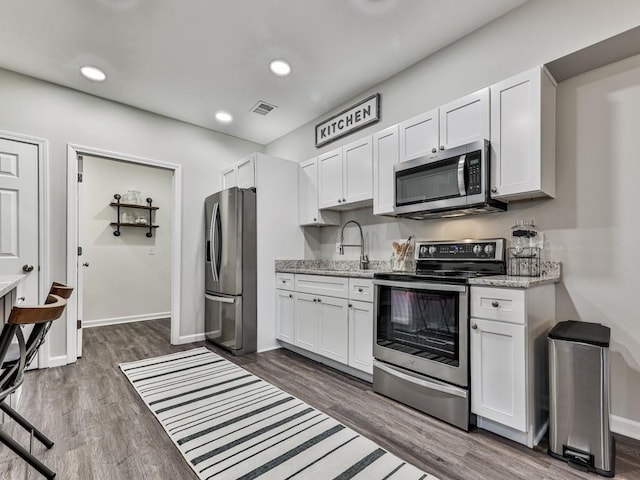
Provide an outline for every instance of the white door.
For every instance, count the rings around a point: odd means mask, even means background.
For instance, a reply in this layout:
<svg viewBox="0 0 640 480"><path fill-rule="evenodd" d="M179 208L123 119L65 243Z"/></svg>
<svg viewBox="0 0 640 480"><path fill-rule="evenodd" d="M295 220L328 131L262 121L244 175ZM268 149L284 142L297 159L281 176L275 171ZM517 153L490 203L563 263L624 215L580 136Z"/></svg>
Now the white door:
<svg viewBox="0 0 640 480"><path fill-rule="evenodd" d="M294 331L295 335L295 340L294 344L299 347L318 353L319 333L319 322L318 313L319 309L316 296L302 293L296 293L295 297L295 311L294 315L295 321Z"/></svg>
<svg viewBox="0 0 640 480"><path fill-rule="evenodd" d="M320 332L319 353L324 356L344 364L348 364L348 301L344 299L323 296L318 298L320 325Z"/></svg>
<svg viewBox="0 0 640 480"><path fill-rule="evenodd" d="M349 365L372 375L373 373L373 303L352 301L349 307Z"/></svg>
<svg viewBox="0 0 640 480"><path fill-rule="evenodd" d="M84 256L83 257L78 250L77 265L77 273L78 271L76 286L77 310L77 324L76 347L76 355L79 359L82 355L82 345L83 341L82 332L83 307L84 279L84 269L89 267L89 263ZM77 158L78 162L78 172L77 203L76 207L77 213L77 225L78 245L82 248L84 244L84 213L81 208L84 204L84 195L82 179L83 173L83 157L79 155ZM67 321L73 321L72 318Z"/></svg>
<svg viewBox="0 0 640 480"><path fill-rule="evenodd" d="M295 310L294 297L293 292L290 291L277 289L276 292L276 338L288 343L293 344L295 340L294 320Z"/></svg>
<svg viewBox="0 0 640 480"><path fill-rule="evenodd" d="M18 287L18 298L26 304L35 305L39 303L39 249L38 241L39 235L38 226L39 222L38 191L38 145L0 138L0 274L12 275L27 274L26 280Z"/></svg>
<svg viewBox="0 0 640 480"><path fill-rule="evenodd" d="M394 165L398 163L399 153L398 125L394 125L373 135L373 213L376 215L393 213L394 203Z"/></svg>
<svg viewBox="0 0 640 480"><path fill-rule="evenodd" d="M371 136L368 136L343 147L343 195L342 202L351 203L373 199L373 166L372 141Z"/></svg>
<svg viewBox="0 0 640 480"><path fill-rule="evenodd" d="M319 202L319 209L337 206L342 204L343 192L343 183L342 150L338 149L318 156Z"/></svg>
<svg viewBox="0 0 640 480"><path fill-rule="evenodd" d="M400 146L399 150L400 156L400 162L402 162L426 155L437 153L438 149L439 134L438 117L438 109L434 109L405 121L399 124Z"/></svg>
<svg viewBox="0 0 640 480"><path fill-rule="evenodd" d="M489 87L481 90L440 107L440 149L447 149L466 144L472 142L490 138L490 114Z"/></svg>
<svg viewBox="0 0 640 480"><path fill-rule="evenodd" d="M525 326L471 318L471 372L472 412L483 417L523 432L527 432L526 404L525 335Z"/></svg>

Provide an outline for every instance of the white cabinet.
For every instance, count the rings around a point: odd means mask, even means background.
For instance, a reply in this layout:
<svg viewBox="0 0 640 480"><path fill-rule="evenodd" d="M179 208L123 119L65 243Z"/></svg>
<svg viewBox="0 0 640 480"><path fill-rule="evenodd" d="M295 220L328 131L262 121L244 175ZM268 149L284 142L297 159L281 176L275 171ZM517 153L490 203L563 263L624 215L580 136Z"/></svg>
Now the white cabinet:
<svg viewBox="0 0 640 480"><path fill-rule="evenodd" d="M373 375L373 303L358 301L352 301L349 305L349 333L348 364L355 368Z"/></svg>
<svg viewBox="0 0 640 480"><path fill-rule="evenodd" d="M399 125L392 126L372 135L373 151L373 211L374 215L392 214L394 206L394 185L395 181L394 172L394 165L398 163L399 159Z"/></svg>
<svg viewBox="0 0 640 480"><path fill-rule="evenodd" d="M490 120L489 89L485 88L403 122L399 124L400 147L399 152L401 162L427 155L437 154L438 151L451 148L490 137Z"/></svg>
<svg viewBox="0 0 640 480"><path fill-rule="evenodd" d="M295 333L294 327L295 309L294 295L292 291L286 290L276 289L276 338L285 342L294 343L295 339L294 335Z"/></svg>
<svg viewBox="0 0 640 480"><path fill-rule="evenodd" d="M538 67L491 86L491 133L492 197L508 201L546 196L555 197L555 134L556 82L544 67Z"/></svg>
<svg viewBox="0 0 640 480"><path fill-rule="evenodd" d="M339 213L327 210L323 211L319 210L318 170L318 158L315 157L299 164L299 223L301 226L314 225L339 225L340 221Z"/></svg>
<svg viewBox="0 0 640 480"><path fill-rule="evenodd" d="M318 306L317 301L317 296L309 294L300 293L296 293L294 297L295 301L294 317L295 345L311 352L318 352L319 348L319 343L320 331L319 327L320 323Z"/></svg>
<svg viewBox="0 0 640 480"><path fill-rule="evenodd" d="M303 274L277 273L276 307L276 337L288 348L298 347L295 351L364 379L371 381L373 370L373 281L369 278L356 278Z"/></svg>
<svg viewBox="0 0 640 480"><path fill-rule="evenodd" d="M372 146L371 135L329 152L318 156L318 169L319 209L327 208L342 209L358 208L370 204L373 197L373 179Z"/></svg>
<svg viewBox="0 0 640 480"><path fill-rule="evenodd" d="M256 154L253 153L230 166L222 171L222 188L225 189L233 187L244 188L256 187L255 176L255 164Z"/></svg>
<svg viewBox="0 0 640 480"><path fill-rule="evenodd" d="M348 302L346 299L323 296L318 298L319 322L320 328L319 353L325 357L344 364L348 364L348 341L349 335L348 310Z"/></svg>
<svg viewBox="0 0 640 480"><path fill-rule="evenodd" d="M525 325L517 325L494 321L471 318L471 355L472 377L471 385L472 393L472 412L522 432L526 432L526 407L525 336Z"/></svg>
<svg viewBox="0 0 640 480"><path fill-rule="evenodd" d="M537 445L548 425L547 344L547 333L555 323L555 285L546 285L524 290L475 286L471 286L470 315L471 411L477 415L478 426L531 447Z"/></svg>

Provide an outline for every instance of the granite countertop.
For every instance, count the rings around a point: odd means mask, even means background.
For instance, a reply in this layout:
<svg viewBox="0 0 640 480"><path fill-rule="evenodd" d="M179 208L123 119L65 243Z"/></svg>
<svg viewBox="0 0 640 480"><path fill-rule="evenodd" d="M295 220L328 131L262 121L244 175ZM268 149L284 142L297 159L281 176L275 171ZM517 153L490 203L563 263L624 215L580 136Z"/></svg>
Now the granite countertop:
<svg viewBox="0 0 640 480"><path fill-rule="evenodd" d="M360 270L359 261L355 260L275 260L275 271L281 273L290 273L333 276L359 278L373 278L374 272L389 271L389 262L383 261L371 260L367 270Z"/></svg>
<svg viewBox="0 0 640 480"><path fill-rule="evenodd" d="M19 284L20 284L27 275L0 275L0 297L2 297L8 293Z"/></svg>
<svg viewBox="0 0 640 480"><path fill-rule="evenodd" d="M535 277L527 276L517 276L505 275L481 277L469 279L470 285L483 286L489 286L509 288L520 288L524 289L559 282L561 277L561 263L549 261L547 262L542 262L540 276Z"/></svg>

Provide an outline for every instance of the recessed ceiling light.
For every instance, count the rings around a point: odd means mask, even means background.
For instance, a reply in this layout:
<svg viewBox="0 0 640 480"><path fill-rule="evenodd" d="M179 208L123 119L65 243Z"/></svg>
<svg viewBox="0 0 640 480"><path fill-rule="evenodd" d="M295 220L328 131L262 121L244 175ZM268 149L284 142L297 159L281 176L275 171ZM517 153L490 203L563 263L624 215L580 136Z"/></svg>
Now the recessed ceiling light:
<svg viewBox="0 0 640 480"><path fill-rule="evenodd" d="M83 76L88 79L97 82L103 82L106 78L106 74L100 69L94 66L84 66L80 68L80 70Z"/></svg>
<svg viewBox="0 0 640 480"><path fill-rule="evenodd" d="M291 67L286 61L282 60L273 60L269 66L272 73L277 76L288 76L291 72Z"/></svg>
<svg viewBox="0 0 640 480"><path fill-rule="evenodd" d="M223 123L227 123L231 122L233 118L232 115L227 112L223 111L219 111L215 114L215 118L220 122Z"/></svg>

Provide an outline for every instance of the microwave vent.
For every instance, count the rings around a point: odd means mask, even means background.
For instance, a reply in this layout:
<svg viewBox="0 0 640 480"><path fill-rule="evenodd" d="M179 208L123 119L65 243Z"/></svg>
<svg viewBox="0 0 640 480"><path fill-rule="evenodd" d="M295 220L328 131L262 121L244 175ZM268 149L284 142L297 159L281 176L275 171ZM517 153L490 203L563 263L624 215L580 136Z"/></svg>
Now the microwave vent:
<svg viewBox="0 0 640 480"><path fill-rule="evenodd" d="M263 101L260 101L254 105L251 110L253 112L264 116L268 114L278 107L276 106Z"/></svg>

